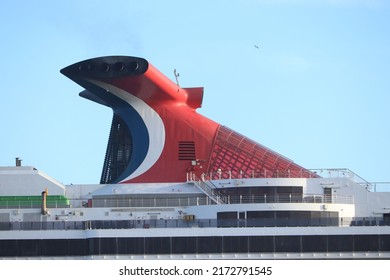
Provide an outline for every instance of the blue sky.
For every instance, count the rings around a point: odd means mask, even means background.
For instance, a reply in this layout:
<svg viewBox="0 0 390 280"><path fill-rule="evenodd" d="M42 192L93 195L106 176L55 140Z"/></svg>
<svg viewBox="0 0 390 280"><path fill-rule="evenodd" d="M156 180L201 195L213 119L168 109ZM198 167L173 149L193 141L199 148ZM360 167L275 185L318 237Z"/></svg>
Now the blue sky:
<svg viewBox="0 0 390 280"><path fill-rule="evenodd" d="M388 123L390 119L390 2L377 0L311 0L184 1L130 0L97 1L33 1L3 0L0 5L1 58L0 77L2 86L0 120L0 166L13 166L15 157L21 157L24 165L34 166L65 184L97 183L100 178L112 114L110 109L78 97L82 88L59 73L60 69L76 62L93 57L109 55L126 55L144 57L174 81L174 68L180 73L180 85L184 87L201 86L205 87L205 95L200 113L223 124L284 155L307 168L348 168L369 181L390 181L390 127Z"/></svg>

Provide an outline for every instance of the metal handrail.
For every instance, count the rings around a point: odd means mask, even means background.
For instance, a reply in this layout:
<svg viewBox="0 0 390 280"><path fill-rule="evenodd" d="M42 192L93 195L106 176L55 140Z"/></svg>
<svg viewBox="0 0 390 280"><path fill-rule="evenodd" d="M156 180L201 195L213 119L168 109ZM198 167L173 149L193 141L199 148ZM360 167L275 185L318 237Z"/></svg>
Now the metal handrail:
<svg viewBox="0 0 390 280"><path fill-rule="evenodd" d="M386 192L390 192L390 182L370 182L364 179L349 169L345 168L319 168L315 169L302 169L300 173L300 178L315 178L319 177L324 178L348 178L370 191L375 192L379 191ZM271 174L265 170L250 170L242 171L237 174L229 170L219 170L215 172L205 173L202 174L201 177L203 181L221 180L232 179L244 179L267 178L290 178L290 171L282 169L275 172L276 173ZM192 171L187 174L187 181L190 182L196 177Z"/></svg>
<svg viewBox="0 0 390 280"><path fill-rule="evenodd" d="M216 203L219 204L225 204L225 200L219 195L214 191L214 189L209 186L205 181L200 180L196 180L192 182L200 189L211 199Z"/></svg>
<svg viewBox="0 0 390 280"><path fill-rule="evenodd" d="M182 207L217 204L245 204L268 203L310 203L333 204L353 204L354 200L353 196L341 195L330 195L308 194L299 194L281 193L271 195L267 194L259 195L235 195L215 196L213 200L210 196L197 196L185 198L186 197L170 198L139 198L133 199L125 198L127 199L115 198L93 199L92 204L94 208L121 207Z"/></svg>
<svg viewBox="0 0 390 280"><path fill-rule="evenodd" d="M390 222L382 217L345 217L341 218L333 217L321 217L319 218L291 218L287 219L281 218L258 218L236 219L195 219L191 220L181 219L144 219L122 220L98 220L76 221L18 222L0 222L0 231L11 231L48 230L90 230L113 229L139 229L162 228L187 228L202 227L206 228L227 227L301 227L324 226L336 226L340 227L357 226L390 226Z"/></svg>

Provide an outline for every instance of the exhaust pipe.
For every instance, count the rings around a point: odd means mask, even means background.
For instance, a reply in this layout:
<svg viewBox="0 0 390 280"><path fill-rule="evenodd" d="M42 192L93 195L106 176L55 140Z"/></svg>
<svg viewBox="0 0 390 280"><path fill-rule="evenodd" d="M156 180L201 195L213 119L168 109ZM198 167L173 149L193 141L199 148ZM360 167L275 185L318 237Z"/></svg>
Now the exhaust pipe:
<svg viewBox="0 0 390 280"><path fill-rule="evenodd" d="M44 191L40 194L42 194L41 211L42 216L43 215L47 215L48 211L47 210L47 200L48 190L46 187L45 191Z"/></svg>

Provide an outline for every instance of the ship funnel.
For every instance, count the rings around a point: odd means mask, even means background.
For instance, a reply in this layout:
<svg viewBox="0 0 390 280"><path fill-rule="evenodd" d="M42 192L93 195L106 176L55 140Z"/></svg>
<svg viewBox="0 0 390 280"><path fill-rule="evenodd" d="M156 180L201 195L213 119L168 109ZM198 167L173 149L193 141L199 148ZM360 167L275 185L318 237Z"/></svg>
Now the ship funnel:
<svg viewBox="0 0 390 280"><path fill-rule="evenodd" d="M214 175L221 179L226 175L230 178L257 177L317 177L319 176L296 164L291 160L252 140L200 114L196 110L202 106L204 91L202 87L182 87L172 81L146 60L138 57L122 56L104 56L85 60L71 65L60 71L85 89L80 95L90 100L109 107L114 110L100 184L125 183L187 182L189 172L199 178L205 174ZM174 71L176 79L178 74Z"/></svg>

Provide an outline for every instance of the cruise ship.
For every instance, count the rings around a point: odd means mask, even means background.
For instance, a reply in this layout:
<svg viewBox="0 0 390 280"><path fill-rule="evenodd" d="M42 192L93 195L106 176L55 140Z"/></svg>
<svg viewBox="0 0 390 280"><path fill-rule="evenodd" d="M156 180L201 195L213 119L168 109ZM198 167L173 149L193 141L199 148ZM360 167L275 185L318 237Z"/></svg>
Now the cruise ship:
<svg viewBox="0 0 390 280"><path fill-rule="evenodd" d="M80 96L112 109L113 115L110 131L99 184L65 185L34 167L22 165L21 159L16 158L15 166L0 167L0 259L386 259L390 258L390 192L382 191L379 184L368 182L348 169L307 169L278 153L241 134L198 113L203 97L203 88L183 88L169 79L144 58L125 56L108 56L85 60L63 68L60 72L83 88Z"/></svg>

